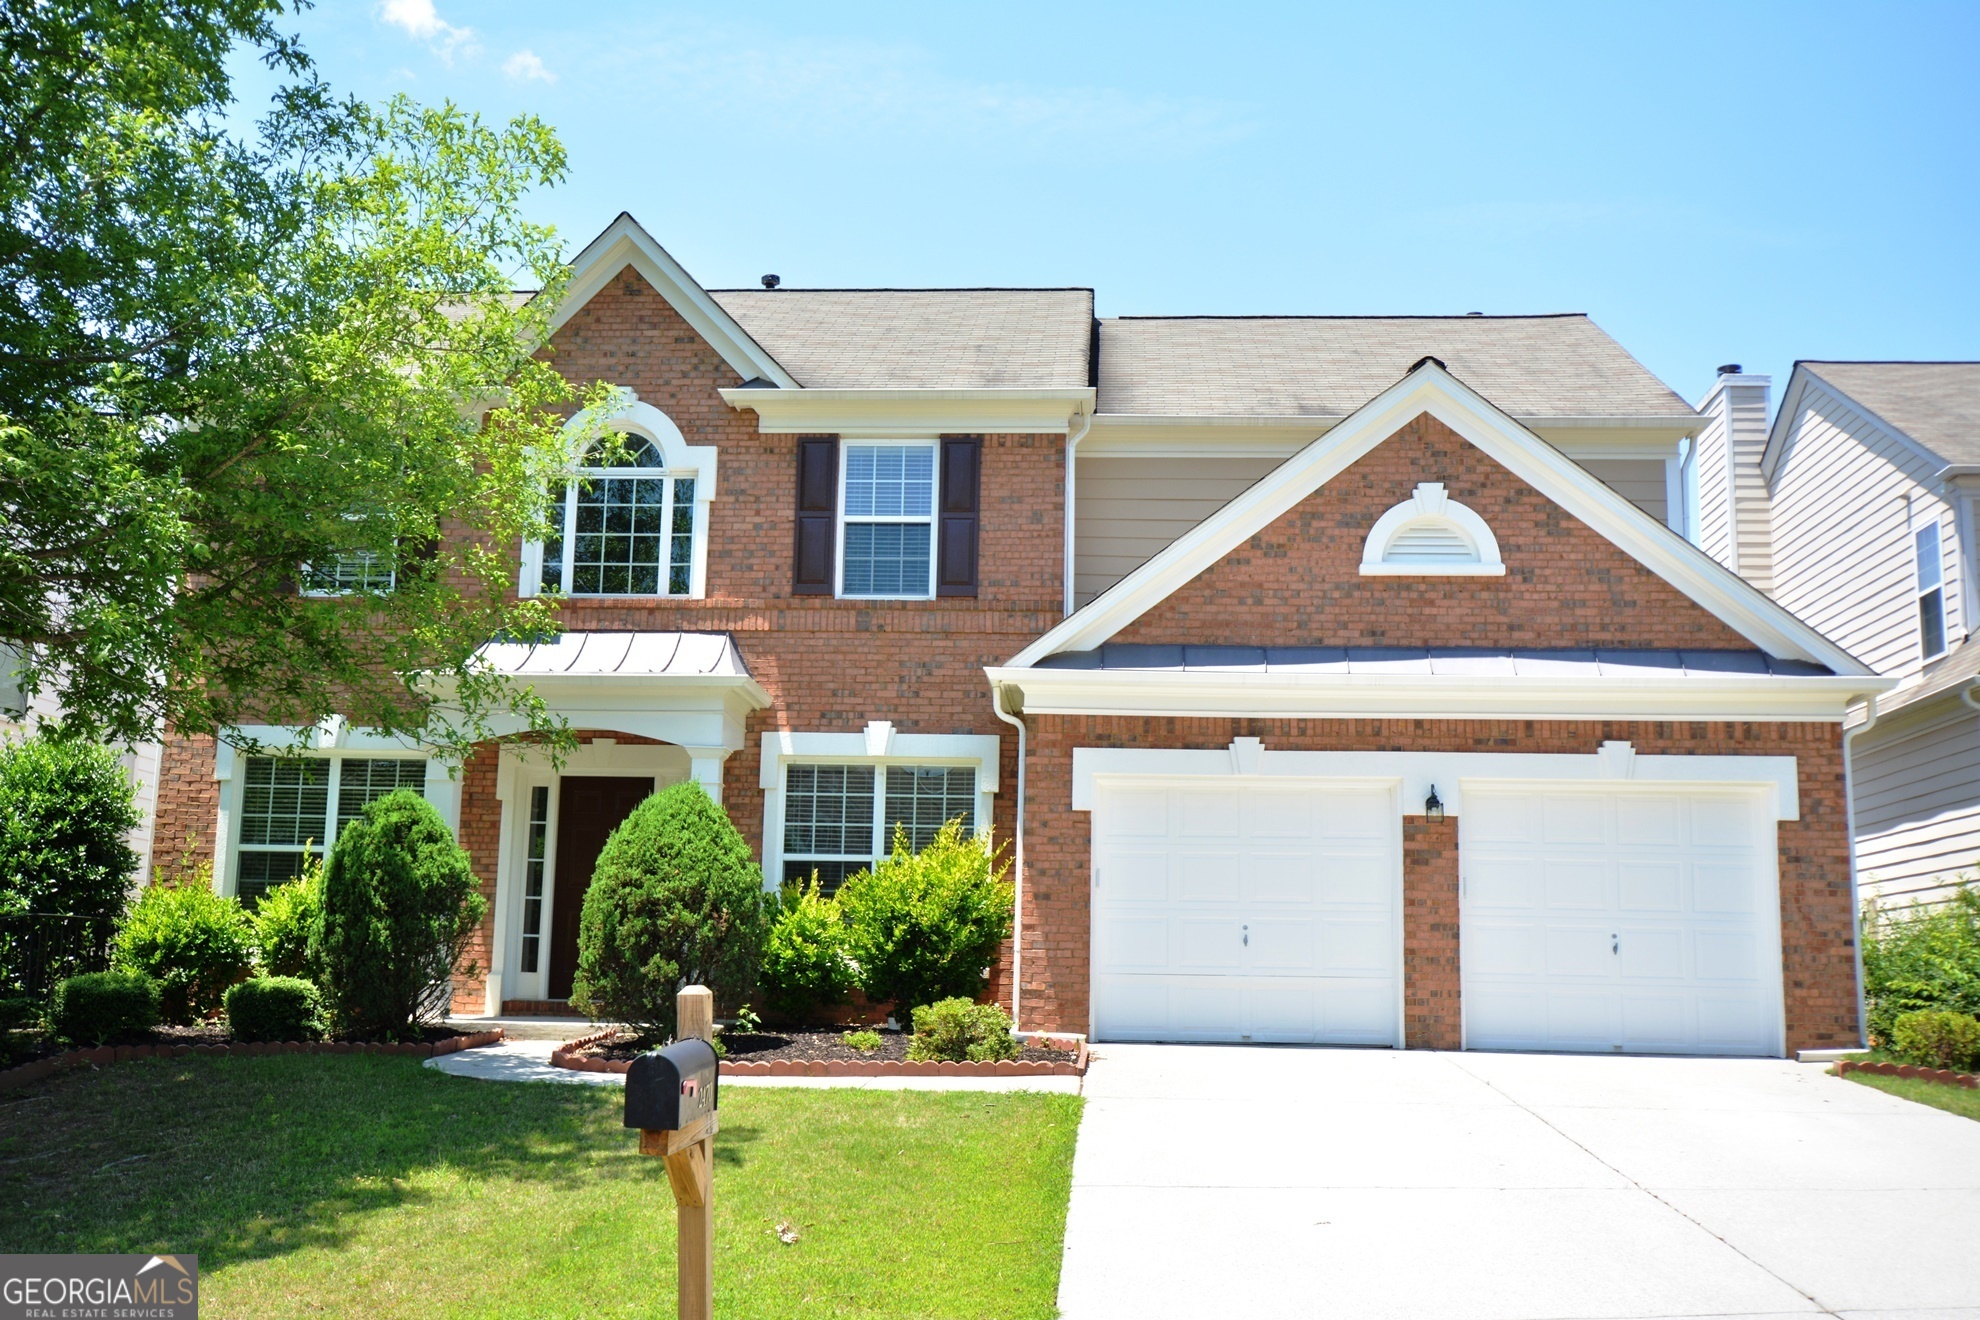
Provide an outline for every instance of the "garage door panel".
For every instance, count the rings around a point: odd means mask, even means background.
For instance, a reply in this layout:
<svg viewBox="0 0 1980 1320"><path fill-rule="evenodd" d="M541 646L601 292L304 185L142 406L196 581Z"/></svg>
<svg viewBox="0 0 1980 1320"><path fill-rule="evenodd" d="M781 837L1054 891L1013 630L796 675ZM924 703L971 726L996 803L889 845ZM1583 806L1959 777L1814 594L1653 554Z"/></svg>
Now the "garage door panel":
<svg viewBox="0 0 1980 1320"><path fill-rule="evenodd" d="M1319 931L1320 967L1325 973L1337 975L1381 975L1394 963L1393 927L1386 914L1360 917L1339 914L1322 924Z"/></svg>
<svg viewBox="0 0 1980 1320"><path fill-rule="evenodd" d="M1351 841L1388 846L1395 832L1395 808L1389 792L1336 790L1325 791L1317 801L1316 818L1320 834L1331 844Z"/></svg>
<svg viewBox="0 0 1980 1320"><path fill-rule="evenodd" d="M1772 1054L1780 1048L1777 863L1766 796L1752 791L1621 786L1556 791L1467 785L1460 823L1461 862L1465 879L1461 937L1465 1041L1472 1047Z"/></svg>
<svg viewBox="0 0 1980 1320"><path fill-rule="evenodd" d="M1198 972L1213 970L1236 972L1240 966L1241 940L1240 923L1234 919L1210 919L1195 917L1178 917L1171 920L1178 954L1176 965L1179 970Z"/></svg>
<svg viewBox="0 0 1980 1320"><path fill-rule="evenodd" d="M1171 966L1169 922L1165 917L1143 918L1106 918L1098 927L1097 951L1110 967L1122 970L1162 972Z"/></svg>
<svg viewBox="0 0 1980 1320"><path fill-rule="evenodd" d="M1310 794L1259 791L1245 794L1236 800L1244 814L1243 828L1246 836L1254 840L1282 839L1311 841L1315 835L1315 808Z"/></svg>
<svg viewBox="0 0 1980 1320"><path fill-rule="evenodd" d="M1395 995L1393 984L1385 979L1380 981L1332 983L1323 990L1318 999L1321 1032L1327 1040L1355 1044L1388 1044L1394 1041Z"/></svg>
<svg viewBox="0 0 1980 1320"><path fill-rule="evenodd" d="M1170 989L1168 1021L1185 1037L1224 1039L1242 1036L1242 988L1232 980L1201 980L1174 984Z"/></svg>
<svg viewBox="0 0 1980 1320"><path fill-rule="evenodd" d="M1170 831L1169 795L1165 790L1141 791L1115 789L1108 793L1107 830L1112 839L1124 841L1134 839L1166 839Z"/></svg>
<svg viewBox="0 0 1980 1320"><path fill-rule="evenodd" d="M1312 852L1263 851L1250 853L1243 858L1243 898L1248 904L1312 906L1319 898L1320 876Z"/></svg>
<svg viewBox="0 0 1980 1320"><path fill-rule="evenodd" d="M1234 902L1239 896L1239 877L1229 852L1203 850L1193 846L1171 854L1170 861L1174 900L1185 904L1210 902L1224 904Z"/></svg>
<svg viewBox="0 0 1980 1320"><path fill-rule="evenodd" d="M1317 900L1326 904L1389 908L1396 879L1394 854L1349 851L1329 848L1319 859Z"/></svg>
<svg viewBox="0 0 1980 1320"><path fill-rule="evenodd" d="M1166 852L1140 849L1116 849L1105 870L1104 881L1108 888L1110 901L1119 905L1164 904L1170 900L1169 874L1170 858Z"/></svg>
<svg viewBox="0 0 1980 1320"><path fill-rule="evenodd" d="M1176 792L1171 795L1171 810L1177 824L1177 832L1180 837L1192 841L1237 839L1241 832L1240 803L1235 795L1227 792Z"/></svg>
<svg viewBox="0 0 1980 1320"><path fill-rule="evenodd" d="M1308 980L1281 982L1264 981L1247 984L1245 997L1246 1023L1248 1029L1243 1034L1258 1042L1302 1042L1312 1040L1320 1028L1317 987Z"/></svg>
<svg viewBox="0 0 1980 1320"><path fill-rule="evenodd" d="M1247 972L1281 971L1310 975L1320 970L1318 923L1311 920L1285 919L1252 920L1249 924L1249 944L1243 964Z"/></svg>
<svg viewBox="0 0 1980 1320"><path fill-rule="evenodd" d="M1149 1033L1161 1030L1169 1020L1169 982L1161 978L1117 975L1096 978L1095 991L1106 999L1117 1038L1148 1038Z"/></svg>

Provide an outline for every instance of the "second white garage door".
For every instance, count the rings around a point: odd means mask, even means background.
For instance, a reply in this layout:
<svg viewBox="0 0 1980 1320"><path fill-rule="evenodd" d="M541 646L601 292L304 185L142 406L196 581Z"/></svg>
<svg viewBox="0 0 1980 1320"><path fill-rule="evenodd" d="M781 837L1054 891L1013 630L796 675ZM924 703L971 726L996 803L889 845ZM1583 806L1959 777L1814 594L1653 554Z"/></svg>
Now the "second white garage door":
<svg viewBox="0 0 1980 1320"><path fill-rule="evenodd" d="M1389 786L1228 785L1123 781L1101 786L1093 814L1093 1036L1099 1040L1231 1041L1399 1045L1400 816Z"/></svg>
<svg viewBox="0 0 1980 1320"><path fill-rule="evenodd" d="M1763 792L1721 788L1678 791L1621 787L1541 789L1465 785L1460 825L1462 880L1461 959L1466 1046L1473 1048L1775 1055L1782 1049L1777 856L1771 798Z"/></svg>

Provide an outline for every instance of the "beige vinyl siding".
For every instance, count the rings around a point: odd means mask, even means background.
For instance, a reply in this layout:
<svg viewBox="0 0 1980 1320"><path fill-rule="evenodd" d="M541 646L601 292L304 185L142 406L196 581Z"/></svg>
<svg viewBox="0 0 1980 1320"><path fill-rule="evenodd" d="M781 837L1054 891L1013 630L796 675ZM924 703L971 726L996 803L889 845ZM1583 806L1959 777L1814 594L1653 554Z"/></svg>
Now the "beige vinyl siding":
<svg viewBox="0 0 1980 1320"><path fill-rule="evenodd" d="M1941 525L1948 640L1961 637L1959 566L1952 506L1925 492L1938 466L1892 437L1847 404L1812 383L1801 399L1774 476L1772 497L1774 594L1781 604L1881 673L1908 677L1921 667L1913 556L1912 511L1921 519L1937 514Z"/></svg>
<svg viewBox="0 0 1980 1320"><path fill-rule="evenodd" d="M1693 464L1697 493L1697 527L1691 538L1708 556L1729 567L1733 566L1732 535L1733 522L1732 491L1727 454L1727 430L1724 418L1715 403L1710 408L1711 419L1696 437Z"/></svg>
<svg viewBox="0 0 1980 1320"><path fill-rule="evenodd" d="M1768 439L1767 378L1724 376L1700 409L1710 419L1698 436L1695 466L1698 495L1698 529L1693 539L1706 553L1766 592L1774 590L1770 494L1760 463Z"/></svg>
<svg viewBox="0 0 1980 1320"><path fill-rule="evenodd" d="M1657 459L1582 459L1581 465L1615 491L1660 522L1669 523L1669 493L1667 483L1667 463Z"/></svg>
<svg viewBox="0 0 1980 1320"><path fill-rule="evenodd" d="M1875 729L1852 748L1859 874L1864 895L1892 905L1939 899L1980 861L1980 716L1955 699L1943 705L1952 713L1929 722L1906 727L1898 736L1884 740Z"/></svg>
<svg viewBox="0 0 1980 1320"><path fill-rule="evenodd" d="M1273 457L1081 457L1077 461L1075 526L1075 599L1081 607L1202 521L1283 461Z"/></svg>

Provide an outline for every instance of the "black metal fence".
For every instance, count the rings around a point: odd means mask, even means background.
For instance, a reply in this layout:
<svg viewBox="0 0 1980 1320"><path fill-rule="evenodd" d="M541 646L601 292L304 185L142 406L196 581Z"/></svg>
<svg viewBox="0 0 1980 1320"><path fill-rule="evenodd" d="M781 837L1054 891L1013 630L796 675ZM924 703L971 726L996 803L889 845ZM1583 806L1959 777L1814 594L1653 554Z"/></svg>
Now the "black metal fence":
<svg viewBox="0 0 1980 1320"><path fill-rule="evenodd" d="M114 918L42 913L0 914L0 996L30 995L45 998L62 979L82 973L107 969L110 945L117 926Z"/></svg>

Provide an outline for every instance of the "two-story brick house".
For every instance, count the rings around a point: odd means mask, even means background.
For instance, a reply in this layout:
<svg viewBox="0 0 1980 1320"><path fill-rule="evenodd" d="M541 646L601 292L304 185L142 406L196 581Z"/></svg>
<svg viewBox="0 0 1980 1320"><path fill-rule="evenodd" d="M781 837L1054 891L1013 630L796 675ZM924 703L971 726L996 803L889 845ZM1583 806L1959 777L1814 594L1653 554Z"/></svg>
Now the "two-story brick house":
<svg viewBox="0 0 1980 1320"><path fill-rule="evenodd" d="M325 775L183 739L168 747L160 840L192 838L225 892L248 893L295 871L305 846L394 784L419 783L457 824L491 899L475 980L456 995L464 1013L539 1005L569 993L577 907L603 835L651 787L694 776L759 848L768 884L816 869L831 881L876 857L897 821L922 834L954 815L1015 845L1020 934L991 982L1023 1026L1120 1039L1198 1039L1766 1054L1856 1040L1858 1015L1840 725L1847 707L1885 682L1673 531L1678 455L1704 420L1583 317L1095 318L1089 289L704 290L625 215L580 254L551 346L564 371L635 390L620 467L574 473L561 538L517 549L518 590L567 592L559 643L488 650L585 733L562 771L491 741L451 780L421 756L332 723L319 732Z"/></svg>

